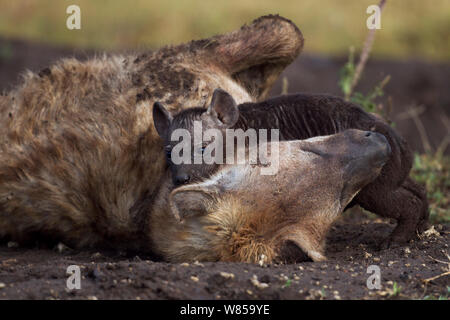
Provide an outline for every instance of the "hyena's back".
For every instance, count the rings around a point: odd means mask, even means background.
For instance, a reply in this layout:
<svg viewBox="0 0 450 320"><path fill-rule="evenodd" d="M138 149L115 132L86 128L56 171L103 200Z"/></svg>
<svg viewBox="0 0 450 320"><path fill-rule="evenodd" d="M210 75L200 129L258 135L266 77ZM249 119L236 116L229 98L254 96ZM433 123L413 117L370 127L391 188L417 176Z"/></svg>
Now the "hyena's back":
<svg viewBox="0 0 450 320"><path fill-rule="evenodd" d="M132 85L123 57L93 59L84 63L74 60L66 60L38 74L27 73L23 86L1 98L1 111L3 115L0 127L1 138L0 173L0 236L8 235L18 240L37 232L63 239L70 244L81 246L88 244L94 245L104 237L112 241L117 238L127 242L127 235L136 234L136 228L139 218L132 215L133 199L155 191L155 181L165 169L158 160L160 147L151 129L143 131L138 128L139 108L136 104L137 88Z"/></svg>

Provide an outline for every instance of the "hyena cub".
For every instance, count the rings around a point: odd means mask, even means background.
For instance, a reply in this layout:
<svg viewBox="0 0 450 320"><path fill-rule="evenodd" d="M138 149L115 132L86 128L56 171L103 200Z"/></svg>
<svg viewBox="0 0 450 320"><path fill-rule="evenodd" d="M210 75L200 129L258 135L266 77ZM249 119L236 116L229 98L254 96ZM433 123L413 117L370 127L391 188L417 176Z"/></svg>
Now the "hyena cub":
<svg viewBox="0 0 450 320"><path fill-rule="evenodd" d="M180 142L170 139L175 129L187 129L192 138L195 134L194 130L196 122L201 125L202 134L209 129L218 129L222 131L224 141L229 137L226 133L227 129L241 129L245 131L249 129L279 129L279 140L305 139L317 136L334 134L350 128L378 132L386 137L392 150L392 154L377 179L362 189L349 206L358 204L365 209L384 217L397 219L398 224L391 236L383 242L382 247L386 248L393 242L405 242L414 237L416 231L423 231L427 224L428 216L428 205L424 188L408 177L412 164L412 154L405 141L386 123L379 118L366 112L356 105L340 98L326 95L297 94L277 97L258 103L246 103L238 105L227 92L217 89L208 108L190 108L172 116L161 103L155 103L153 113L156 128L159 134L163 138L175 185L200 180L213 174L220 165L216 163L210 164L189 162L175 165L170 159L172 148ZM191 140L192 154L202 152L210 141L202 141L202 146L195 146ZM226 147L225 141L222 148ZM224 148L222 154L226 153Z"/></svg>
<svg viewBox="0 0 450 320"><path fill-rule="evenodd" d="M262 174L265 165L237 164L224 165L214 174L202 182L184 185L173 190L168 196L163 192L158 198L149 221L150 233L155 252L170 261L230 261L257 262L264 256L268 263L280 260L288 262L301 261L308 257L314 261L324 260L325 237L329 228L358 191L377 177L390 155L390 147L385 137L378 133L356 130L347 130L336 135L300 140L264 143L250 148L263 148L279 155L278 159L271 154L266 155L273 161L278 161L278 172L273 175ZM168 178L161 190L169 190L172 180Z"/></svg>

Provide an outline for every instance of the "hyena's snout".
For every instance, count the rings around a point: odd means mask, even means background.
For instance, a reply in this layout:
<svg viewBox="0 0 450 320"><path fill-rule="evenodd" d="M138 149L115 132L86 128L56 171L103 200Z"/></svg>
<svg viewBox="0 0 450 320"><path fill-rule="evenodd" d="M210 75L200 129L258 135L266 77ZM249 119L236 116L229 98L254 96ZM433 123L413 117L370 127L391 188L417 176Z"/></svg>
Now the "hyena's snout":
<svg viewBox="0 0 450 320"><path fill-rule="evenodd" d="M186 173L182 173L175 175L173 178L173 183L177 186L184 185L182 184L187 184L190 180L190 175L189 175Z"/></svg>
<svg viewBox="0 0 450 320"><path fill-rule="evenodd" d="M364 135L368 141L367 156L369 162L374 165L379 165L383 166L389 160L392 150L389 143L385 136L379 133L370 131L366 131Z"/></svg>

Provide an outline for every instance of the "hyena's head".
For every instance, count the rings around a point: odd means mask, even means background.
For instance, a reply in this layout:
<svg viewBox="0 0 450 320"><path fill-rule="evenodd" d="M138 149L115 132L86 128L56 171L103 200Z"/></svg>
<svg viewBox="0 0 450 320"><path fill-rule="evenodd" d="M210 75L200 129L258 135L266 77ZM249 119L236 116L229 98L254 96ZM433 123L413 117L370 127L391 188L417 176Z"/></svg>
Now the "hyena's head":
<svg viewBox="0 0 450 320"><path fill-rule="evenodd" d="M215 172L217 171L220 165L226 162L227 129L231 129L237 122L239 118L238 106L232 95L221 89L216 89L213 94L211 102L207 108L195 107L182 110L174 115L160 102L155 103L153 109L153 118L155 127L159 135L163 139L167 162L171 171L174 185L180 185L200 181L211 176ZM221 156L210 163L203 158L213 142L217 142L216 150L221 149ZM207 135L213 128L220 137ZM233 137L233 147L235 151L237 139ZM215 157L215 150L211 150L211 154ZM200 161L195 161L198 156Z"/></svg>
<svg viewBox="0 0 450 320"><path fill-rule="evenodd" d="M170 261L236 261L249 262L298 261L308 257L315 261L323 260L325 236L332 223L360 189L377 177L390 154L390 148L386 139L378 133L355 130L348 130L336 135L312 138L307 140L272 142L269 148L271 161L277 161L273 156L278 151L278 170L271 175L263 172L265 165L224 165L210 178L200 183L185 185L175 189L168 195L170 211L167 207L167 197L161 197L156 204L157 210L151 216L151 236L156 252Z"/></svg>

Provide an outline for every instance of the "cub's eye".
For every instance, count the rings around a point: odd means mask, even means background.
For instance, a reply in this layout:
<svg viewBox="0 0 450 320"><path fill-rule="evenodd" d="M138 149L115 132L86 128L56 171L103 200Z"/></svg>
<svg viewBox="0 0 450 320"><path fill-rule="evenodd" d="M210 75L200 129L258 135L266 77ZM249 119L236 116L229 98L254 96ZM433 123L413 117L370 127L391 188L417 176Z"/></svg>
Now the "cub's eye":
<svg viewBox="0 0 450 320"><path fill-rule="evenodd" d="M171 159L171 154L172 150L171 146L166 146L165 149L166 157L169 159Z"/></svg>

